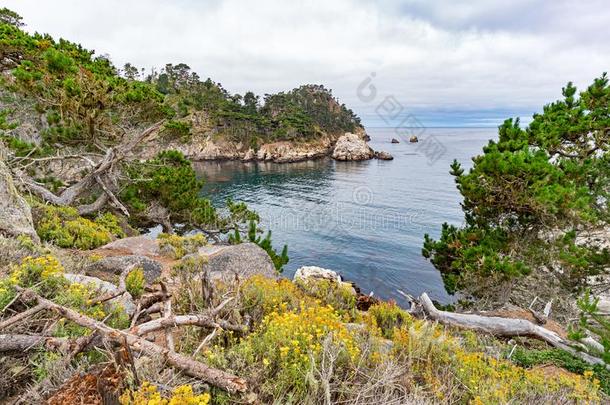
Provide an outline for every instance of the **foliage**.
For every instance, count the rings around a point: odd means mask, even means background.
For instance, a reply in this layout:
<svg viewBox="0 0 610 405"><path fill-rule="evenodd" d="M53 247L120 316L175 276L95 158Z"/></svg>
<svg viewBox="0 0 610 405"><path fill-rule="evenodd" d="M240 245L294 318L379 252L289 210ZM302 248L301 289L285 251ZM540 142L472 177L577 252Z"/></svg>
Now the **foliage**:
<svg viewBox="0 0 610 405"><path fill-rule="evenodd" d="M579 322L576 327L571 329L571 337L575 340L579 340L586 337L589 333L597 336L603 348L602 353L596 353L606 364L610 364L610 322L606 316L600 313L598 308L599 298L595 298L591 297L590 290L587 289L581 298L577 301L577 305L581 312Z"/></svg>
<svg viewBox="0 0 610 405"><path fill-rule="evenodd" d="M1 9L0 10L0 24L6 24L11 25L17 27L19 27L23 25L22 21L22 17L15 12L5 7Z"/></svg>
<svg viewBox="0 0 610 405"><path fill-rule="evenodd" d="M358 319L358 313L356 306L357 296L351 284L342 282L340 283L330 280L324 279L313 279L296 279L294 282L306 295L312 297L332 306L337 312L344 317L351 319Z"/></svg>
<svg viewBox="0 0 610 405"><path fill-rule="evenodd" d="M318 290L313 290L314 295L288 280L273 280L254 275L242 284L238 294L240 313L252 320L253 332L240 339L228 333L206 348L200 356L207 363L233 372L238 375L248 375L251 386L263 403L317 403L316 399L329 395L332 403L348 403L366 392L374 398L381 386L393 387L396 403L409 402L399 395L401 389L407 392L424 392L416 403L432 402L501 404L511 402L530 403L536 400L551 403L570 401L599 402L598 383L588 372L581 376L559 371L551 382L543 370L522 368L506 360L500 360L482 353L486 346L475 339L467 339L435 323L414 318L393 303L382 303L356 318L333 308ZM374 391L358 391L370 378L378 382ZM399 376L394 381L384 370L393 370ZM196 334L193 338L196 346L199 341Z"/></svg>
<svg viewBox="0 0 610 405"><path fill-rule="evenodd" d="M35 224L36 230L41 240L51 242L62 248L92 249L108 243L115 238L120 238L126 236L118 224L118 220L112 213L106 213L93 220L79 216L77 210L71 207L63 207L48 205L39 205L35 207Z"/></svg>
<svg viewBox="0 0 610 405"><path fill-rule="evenodd" d="M211 397L209 393L197 394L193 392L192 386L188 385L184 385L176 387L169 398L164 398L158 390L156 386L145 380L136 392L128 390L121 395L119 401L121 405L206 405L210 403Z"/></svg>
<svg viewBox="0 0 610 405"><path fill-rule="evenodd" d="M220 218L209 200L201 197L199 194L204 182L198 179L190 161L177 151L165 151L160 153L154 158L142 163L136 162L132 163L128 169L128 174L132 181L121 192L121 198L128 206L132 212L143 215L152 204L160 204L169 210L171 223L187 223L200 226L205 225L216 225L220 222Z"/></svg>
<svg viewBox="0 0 610 405"><path fill-rule="evenodd" d="M306 295L293 283L289 280L282 278L278 280L270 279L259 275L251 276L241 287L240 292L244 305L249 314L255 322L259 322L267 315L282 308L285 310L296 310L304 300L307 300Z"/></svg>
<svg viewBox="0 0 610 405"><path fill-rule="evenodd" d="M0 307L4 308L16 295L15 286L26 287L31 287L42 294L47 295L51 295L67 283L62 276L64 271L63 267L55 257L51 256L43 256L36 258L29 256L24 259L20 265L13 265L9 276L0 281Z"/></svg>
<svg viewBox="0 0 610 405"><path fill-rule="evenodd" d="M333 343L341 347L341 362L349 363L356 360L360 352L352 334L341 321L340 317L330 306L312 307L302 306L299 310L272 312L263 319L259 329L225 354L229 359L233 356L244 357L246 362L262 364L258 377L263 383L260 389L265 396L276 397L286 395L296 401L304 396L308 388L305 376L312 366L312 362L319 362L324 339L332 339ZM206 354L213 362L217 355L212 350Z"/></svg>
<svg viewBox="0 0 610 405"><path fill-rule="evenodd" d="M255 243L260 247L267 252L271 259L277 272L280 273L283 271L283 266L289 262L288 251L287 245L284 246L280 254L273 248L271 238L271 230L268 231L265 238L261 238L258 234L257 222L258 218L254 219L250 219L248 233L248 240L253 243ZM242 242L241 234L237 226L234 229L233 233L229 234L229 243L233 244L237 244Z"/></svg>
<svg viewBox="0 0 610 405"><path fill-rule="evenodd" d="M610 394L610 372L604 365L591 365L565 351L558 349L528 349L521 347L517 347L514 351L510 359L519 366L530 368L539 365L545 365L552 364L565 369L573 373L582 374L589 377L593 377L598 380L601 390L608 395Z"/></svg>
<svg viewBox="0 0 610 405"><path fill-rule="evenodd" d="M378 328L382 336L388 339L392 339L396 330L399 329L405 325L408 325L411 320L411 316L397 305L393 302L381 302L369 308L368 315L369 322L373 328Z"/></svg>
<svg viewBox="0 0 610 405"><path fill-rule="evenodd" d="M146 282L143 269L139 268L136 268L127 275L125 279L125 286L127 291L136 299L140 297L144 291L144 289Z"/></svg>
<svg viewBox="0 0 610 405"><path fill-rule="evenodd" d="M167 137L173 139L177 138L179 139L188 141L191 134L191 124L187 122L180 121L174 120L168 120L164 125L164 129L163 134Z"/></svg>
<svg viewBox="0 0 610 405"><path fill-rule="evenodd" d="M564 270L560 274L568 285L579 285L587 276L600 273L610 258L609 253L590 244L577 244L574 231L578 229L594 229L608 223L609 218L608 201L610 190L610 164L608 126L610 122L610 87L605 73L577 97L575 88L570 82L563 90L564 99L545 106L541 114L536 114L531 124L525 129L520 128L519 121L510 119L499 126L499 141L491 141L483 149L483 154L473 158L473 166L467 174L456 160L451 166L451 172L462 195L465 225L460 228L446 224L442 227L440 239L436 241L426 234L422 253L440 270L448 290L476 289L477 284L484 289L486 284L476 283L477 279L509 279L521 276L542 265L559 266Z"/></svg>
<svg viewBox="0 0 610 405"><path fill-rule="evenodd" d="M76 310L99 321L106 319L106 323L110 326L120 328L126 327L129 322L124 310L121 306L108 303L99 303L91 306L91 300L96 298L97 288L77 283L70 283L64 276L64 268L56 257L48 255L37 257L25 257L19 265L13 265L12 270L8 277L0 280L0 305L4 308L16 295L16 286L23 288L30 288L48 299L52 300L58 304L63 305ZM74 337L86 334L88 330L65 320L60 320L54 329L53 336L64 337Z"/></svg>
<svg viewBox="0 0 610 405"><path fill-rule="evenodd" d="M207 240L203 234L199 233L186 236L182 236L171 234L162 233L158 235L159 245L162 251L171 251L171 254L174 259L180 259L188 254L194 253L201 247L207 245Z"/></svg>

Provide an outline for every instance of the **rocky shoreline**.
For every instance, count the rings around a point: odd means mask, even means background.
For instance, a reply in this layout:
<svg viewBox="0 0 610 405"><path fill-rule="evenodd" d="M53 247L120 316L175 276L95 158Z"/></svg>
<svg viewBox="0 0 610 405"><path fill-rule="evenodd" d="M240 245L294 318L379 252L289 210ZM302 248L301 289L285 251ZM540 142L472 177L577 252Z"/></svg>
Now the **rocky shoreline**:
<svg viewBox="0 0 610 405"><path fill-rule="evenodd" d="M298 142L290 141L282 141L262 144L256 148L250 147L241 142L234 142L222 138L216 139L210 135L201 134L188 141L173 140L168 142L161 136L157 136L141 146L136 152L140 159L152 158L162 150L175 150L179 151L192 161L216 161L229 160L247 162L258 162L291 163L330 157L343 161L356 161L373 159L390 160L394 158L386 151L374 151L367 143L370 138L361 126L354 133L334 134L324 134L315 140Z"/></svg>

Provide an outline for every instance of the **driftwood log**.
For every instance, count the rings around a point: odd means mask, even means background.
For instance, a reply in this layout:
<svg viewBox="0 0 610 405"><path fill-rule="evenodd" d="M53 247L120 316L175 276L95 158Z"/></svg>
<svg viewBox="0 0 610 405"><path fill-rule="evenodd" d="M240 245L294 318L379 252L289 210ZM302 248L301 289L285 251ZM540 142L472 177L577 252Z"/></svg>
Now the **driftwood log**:
<svg viewBox="0 0 610 405"><path fill-rule="evenodd" d="M186 374L232 393L247 391L247 384L245 380L239 377L221 370L208 366L189 357L160 346L132 333L115 329L101 322L81 314L76 311L53 302L42 297L33 291L28 289L18 288L24 301L36 302L36 308L41 306L43 309L55 312L64 318L98 333L104 340L121 345L126 344L132 350L143 353L152 357L162 357L170 365L182 371ZM18 342L11 345L18 349L16 345L23 349L33 346L45 347L49 349L63 347L70 342L78 348L84 342L75 341L71 342L63 339L18 335L0 335L0 350L2 345L9 346L8 342L19 336Z"/></svg>
<svg viewBox="0 0 610 405"><path fill-rule="evenodd" d="M601 345L592 339L588 339L583 342L576 342L564 339L556 333L541 326L524 319L518 319L472 314L465 314L442 311L437 309L427 294L423 293L419 298L418 303L427 317L442 324L481 332L499 336L509 337L522 336L534 338L545 342L552 346L568 352L592 365L602 365L610 370L609 366L601 359L583 351L587 347L598 349Z"/></svg>

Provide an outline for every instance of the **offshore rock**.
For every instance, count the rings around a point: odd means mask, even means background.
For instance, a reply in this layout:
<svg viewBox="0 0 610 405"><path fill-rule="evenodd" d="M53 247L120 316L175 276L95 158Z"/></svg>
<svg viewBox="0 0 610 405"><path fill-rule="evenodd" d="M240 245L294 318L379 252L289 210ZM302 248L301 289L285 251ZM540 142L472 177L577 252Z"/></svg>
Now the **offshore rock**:
<svg viewBox="0 0 610 405"><path fill-rule="evenodd" d="M394 159L392 155L389 153L385 151L376 151L375 154L375 158L379 159L380 160L392 160Z"/></svg>
<svg viewBox="0 0 610 405"><path fill-rule="evenodd" d="M339 138L332 153L332 158L342 161L358 161L372 159L375 155L373 150L362 137L352 133L347 133Z"/></svg>

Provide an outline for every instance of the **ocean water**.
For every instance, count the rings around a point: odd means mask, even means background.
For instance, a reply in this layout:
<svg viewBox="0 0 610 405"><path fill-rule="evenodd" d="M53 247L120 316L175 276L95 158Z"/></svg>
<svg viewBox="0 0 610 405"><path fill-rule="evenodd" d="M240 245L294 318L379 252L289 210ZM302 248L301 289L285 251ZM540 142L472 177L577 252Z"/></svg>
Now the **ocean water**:
<svg viewBox="0 0 610 405"><path fill-rule="evenodd" d="M228 197L246 203L260 214L263 228L271 229L274 246L281 250L282 244L288 244L290 261L283 274L291 277L299 266L314 265L335 270L348 280L353 281L366 293L372 292L377 296L406 304L399 290L415 295L428 292L432 298L444 303L450 302L455 298L446 293L438 272L420 253L425 232L437 237L443 222L459 225L463 219L460 204L461 199L448 169L454 158L467 168L471 167L471 157L480 153L483 145L498 136L495 128L429 128L418 131L420 143L408 143L409 130L401 137L392 128L370 128L366 131L371 137L370 145L376 150L386 150L395 157L392 161L339 162L328 159L287 164L226 162L203 162L195 164L197 171L207 181L201 193L220 206ZM392 138L400 139L400 144L390 144Z"/></svg>

